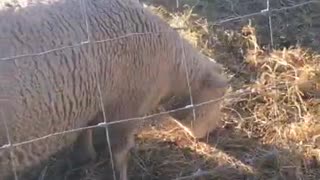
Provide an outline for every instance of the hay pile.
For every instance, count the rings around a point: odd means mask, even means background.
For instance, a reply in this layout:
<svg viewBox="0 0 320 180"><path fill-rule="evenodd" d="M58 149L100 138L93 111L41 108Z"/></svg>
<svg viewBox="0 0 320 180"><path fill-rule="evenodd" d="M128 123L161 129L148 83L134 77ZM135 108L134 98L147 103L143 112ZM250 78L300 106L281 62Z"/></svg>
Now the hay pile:
<svg viewBox="0 0 320 180"><path fill-rule="evenodd" d="M168 14L161 8L152 8L164 18L174 27L181 30L181 34L189 40L195 46L205 54L225 65L226 71L232 78L232 90L226 98L223 109L225 126L220 130L214 133L203 142L195 142L180 128L169 120L159 127L155 128L150 128L139 134L139 147L134 156L139 157L141 164L132 169L135 179L172 179L195 174L205 174L203 170L210 170L209 176L203 176L202 179L242 179L246 177L254 177L262 179L320 179L320 174L317 170L319 158L320 134L319 114L320 102L320 56L306 49L300 47L288 49L268 51L259 47L255 30L250 24L242 28L240 32L222 30L210 28L202 18L192 15L190 8L180 14Z"/></svg>

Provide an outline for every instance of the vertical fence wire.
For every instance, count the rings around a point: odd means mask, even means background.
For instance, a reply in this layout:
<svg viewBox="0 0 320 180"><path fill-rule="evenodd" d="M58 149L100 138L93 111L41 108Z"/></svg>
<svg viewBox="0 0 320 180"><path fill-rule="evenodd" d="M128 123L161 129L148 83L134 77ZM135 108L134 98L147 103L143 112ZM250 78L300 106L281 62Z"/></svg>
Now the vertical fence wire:
<svg viewBox="0 0 320 180"><path fill-rule="evenodd" d="M90 56L90 52L89 54L89 61L93 61L94 71L94 75L96 78L98 93L99 102L103 117L103 119L105 126L106 139L107 141L108 149L110 160L112 171L113 179L116 180L117 180L116 175L115 166L112 149L112 144L110 140L109 127L109 125L107 125L107 119L105 110L105 106L103 100L99 75L98 73L99 73L98 63L96 59ZM87 34L87 40L89 48L89 50L92 45L91 42L91 33L89 25L89 20L87 12L87 8L86 1L88 0L80 0L80 4L85 22Z"/></svg>
<svg viewBox="0 0 320 180"><path fill-rule="evenodd" d="M274 47L273 31L272 22L272 16L270 6L270 0L267 0L267 7L266 9L268 17L269 32L270 34L270 49L273 49Z"/></svg>
<svg viewBox="0 0 320 180"><path fill-rule="evenodd" d="M180 45L182 49L182 60L184 67L186 79L186 81L188 89L190 102L190 105L186 107L191 107L192 109L193 118L193 122L191 122L191 127L193 128L194 123L196 123L196 115L194 103L193 98L191 85L189 73L188 64L187 64L188 62L186 61L185 48L183 40L183 36L182 38L180 34Z"/></svg>
<svg viewBox="0 0 320 180"><path fill-rule="evenodd" d="M17 180L18 180L17 170L15 160L15 155L13 151L14 147L13 147L10 134L9 129L6 118L3 111L0 111L1 115L0 117L2 118L4 127L6 132L7 140L8 142L7 147L9 151L10 157L10 163L12 164L8 165L9 166L11 165L11 168L13 172L14 179Z"/></svg>

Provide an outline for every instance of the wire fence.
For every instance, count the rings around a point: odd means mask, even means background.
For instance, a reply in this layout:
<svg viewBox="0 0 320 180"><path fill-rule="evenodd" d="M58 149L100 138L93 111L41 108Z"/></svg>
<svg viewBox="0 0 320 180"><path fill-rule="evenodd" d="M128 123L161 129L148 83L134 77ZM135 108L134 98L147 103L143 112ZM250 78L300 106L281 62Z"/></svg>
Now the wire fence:
<svg viewBox="0 0 320 180"><path fill-rule="evenodd" d="M21 142L12 142L8 126L3 111L1 111L1 117L4 121L3 124L4 124L7 136L8 144L1 146L0 150L9 149L11 158L14 159L13 148L56 136L72 133L95 128L104 127L106 131L106 137L109 148L108 150L111 156L111 163L113 171L113 178L116 179L114 161L112 158L113 153L110 144L110 140L108 128L109 125L120 123L125 123L131 121L145 120L164 115L184 110L191 109L193 110L193 118L196 119L195 108L220 101L228 97L237 97L253 93L249 90L229 93L218 99L211 99L198 104L193 103L192 89L191 88L187 64L185 60L185 52L183 52L183 60L190 99L191 104L187 106L175 109L146 116L136 117L114 121L107 120L104 103L102 98L101 85L98 83L98 87L100 106L103 116L104 121L96 125L90 126L53 133L45 136ZM175 30L170 30L166 32L158 32L132 33L110 39L106 39L95 41L91 40L90 27L88 21L88 17L86 4L86 0L80 0L81 11L85 21L87 34L88 34L86 41L68 46L60 47L53 49L49 49L45 51L29 54L22 54L9 57L2 57L0 61L18 61L18 60L26 57L39 56L58 51L70 48L80 47L86 44L94 44L107 42L134 36L153 35L157 35L163 33L171 33ZM213 23L214 24L221 24L233 21L245 19L260 15L265 15L268 21L270 36L270 44L273 48L274 41L271 15L275 12L285 11L291 9L296 8L314 3L320 3L318 0L312 0L289 6L276 9L272 9L270 6L270 0L266 0L266 8L261 10L261 11L240 16L220 20ZM188 176L176 178L176 180L192 179L198 177L211 174L211 170L196 172ZM15 178L15 180L18 180L15 163L12 159L11 163ZM0 102L5 102L10 100L4 99L0 99ZM98 68L98 64L95 63L93 68ZM182 40L181 42L181 47L184 51ZM179 0L177 0L177 6L179 6ZM273 89L278 87L267 87ZM96 78L97 83L101 80L97 79Z"/></svg>

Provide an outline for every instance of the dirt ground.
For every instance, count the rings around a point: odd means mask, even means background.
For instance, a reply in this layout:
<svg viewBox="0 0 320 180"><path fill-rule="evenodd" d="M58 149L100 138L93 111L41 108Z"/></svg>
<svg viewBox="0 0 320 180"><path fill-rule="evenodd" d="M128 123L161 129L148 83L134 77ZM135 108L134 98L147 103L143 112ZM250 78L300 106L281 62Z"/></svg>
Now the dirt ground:
<svg viewBox="0 0 320 180"><path fill-rule="evenodd" d="M320 49L320 3L316 3L282 11L274 11L271 16L274 45L274 50L270 51L270 32L268 16L259 15L228 22L221 24L222 20L257 12L266 7L266 0L213 0L209 2L200 1L192 10L183 3L194 5L196 1L190 0L180 0L180 8L175 8L176 4L174 0L144 0L149 5L161 5L165 7L148 7L165 19L174 27L182 29L180 33L204 53L224 65L232 83L232 89L226 98L222 109L224 126L214 131L204 140L195 142L178 126L169 119L165 119L159 126L147 127L144 131L137 135L137 147L132 152L129 171L130 179L137 180L199 179L222 180L252 180L315 180L320 179L319 161L320 157L320 125L319 121L320 93L320 58L318 54ZM54 159L44 179L89 180L112 179L107 155L101 143L99 161L73 170L72 166L62 166L63 173L53 169L66 160ZM271 9L278 9L305 2L304 0L275 0L270 3Z"/></svg>

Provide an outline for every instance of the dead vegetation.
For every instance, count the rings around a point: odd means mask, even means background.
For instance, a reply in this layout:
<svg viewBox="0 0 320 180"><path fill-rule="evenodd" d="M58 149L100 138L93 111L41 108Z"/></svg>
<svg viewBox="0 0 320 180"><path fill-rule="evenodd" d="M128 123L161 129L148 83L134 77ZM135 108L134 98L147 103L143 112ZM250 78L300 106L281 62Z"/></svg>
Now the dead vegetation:
<svg viewBox="0 0 320 180"><path fill-rule="evenodd" d="M223 110L224 114L224 126L214 132L202 141L196 142L176 124L166 118L161 125L147 128L137 136L138 146L134 151L130 165L130 179L193 179L224 179L228 180L247 179L271 179L275 180L286 179L290 180L299 179L308 179L313 180L320 179L319 163L320 155L320 125L319 121L320 111L320 55L304 47L284 48L271 51L260 46L256 30L249 22L239 30L228 30L210 26L206 19L192 14L192 9L187 9L180 13L171 14L162 8L149 7L173 26L196 47L204 53L224 65L231 79L232 87L224 102ZM76 173L72 172L72 177L63 176L66 179L73 179L94 180L106 178L108 170L104 167L108 162L103 150L100 162L82 169Z"/></svg>
<svg viewBox="0 0 320 180"><path fill-rule="evenodd" d="M300 47L269 51L259 46L255 29L250 24L243 27L240 32L222 30L210 28L205 20L192 14L190 8L180 14L173 14L167 13L161 8L154 9L174 27L180 30L182 35L189 40L204 53L225 65L227 72L232 78L233 89L225 100L223 120L225 124L224 128L214 133L203 142L195 142L175 125L168 122L160 127L146 130L139 135L140 148L136 152L144 164L144 171L138 166L132 171L137 179L173 179L179 177L191 175L195 173L204 174L202 170L209 171L210 176L203 176L202 179L248 179L252 178L263 179L319 179L320 175L318 163L319 159L319 144L320 126L318 119L319 114L320 70L320 56L308 49ZM232 96L235 92L239 96ZM151 176L145 175L147 171ZM145 178L141 178L144 173Z"/></svg>

